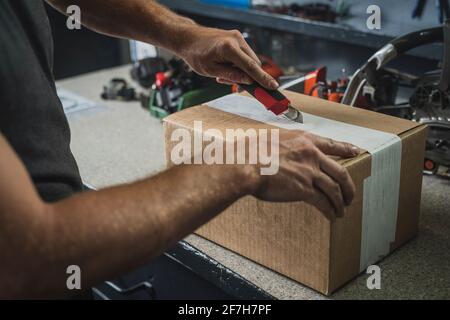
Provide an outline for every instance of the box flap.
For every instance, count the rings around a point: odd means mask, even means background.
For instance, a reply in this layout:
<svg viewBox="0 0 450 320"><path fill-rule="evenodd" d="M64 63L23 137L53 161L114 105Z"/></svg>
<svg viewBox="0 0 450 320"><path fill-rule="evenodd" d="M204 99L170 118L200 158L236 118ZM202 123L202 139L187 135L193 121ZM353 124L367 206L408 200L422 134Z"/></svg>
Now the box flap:
<svg viewBox="0 0 450 320"><path fill-rule="evenodd" d="M356 125L372 129L399 135L421 125L421 124L411 121L359 108L349 106L314 97L287 91L285 91L286 96L290 99L293 106L304 112L325 118Z"/></svg>

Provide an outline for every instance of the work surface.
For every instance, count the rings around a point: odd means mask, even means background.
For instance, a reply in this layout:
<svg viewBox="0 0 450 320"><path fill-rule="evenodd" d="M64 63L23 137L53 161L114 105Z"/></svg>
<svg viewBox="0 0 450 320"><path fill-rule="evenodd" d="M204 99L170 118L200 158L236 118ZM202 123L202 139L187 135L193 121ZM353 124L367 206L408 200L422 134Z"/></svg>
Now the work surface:
<svg viewBox="0 0 450 320"><path fill-rule="evenodd" d="M68 116L72 134L72 150L78 163L83 181L96 188L101 188L130 182L150 176L165 169L163 129L161 121L153 118L136 102L106 102L100 99L100 93L104 84L114 77L129 78L129 65L64 80L57 83L58 87L64 88L98 103L100 107L74 113ZM382 261L379 265L381 269L381 290L369 290L366 285L368 274L363 274L332 295L330 299L450 299L450 180L433 177L424 177L420 231L419 236ZM275 297L281 299L325 299L326 297L306 287L195 235L191 235L185 240L195 247Z"/></svg>

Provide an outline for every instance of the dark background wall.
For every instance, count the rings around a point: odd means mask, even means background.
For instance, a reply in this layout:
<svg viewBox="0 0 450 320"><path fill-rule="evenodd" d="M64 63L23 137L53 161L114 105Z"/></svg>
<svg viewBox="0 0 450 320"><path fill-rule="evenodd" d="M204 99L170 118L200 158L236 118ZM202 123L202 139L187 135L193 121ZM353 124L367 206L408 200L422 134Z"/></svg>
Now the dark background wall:
<svg viewBox="0 0 450 320"><path fill-rule="evenodd" d="M47 10L52 28L54 39L54 70L55 78L59 79L123 64L129 61L127 41L111 38L91 31L85 28L78 30L69 30L66 26L66 17L51 7L47 5Z"/></svg>

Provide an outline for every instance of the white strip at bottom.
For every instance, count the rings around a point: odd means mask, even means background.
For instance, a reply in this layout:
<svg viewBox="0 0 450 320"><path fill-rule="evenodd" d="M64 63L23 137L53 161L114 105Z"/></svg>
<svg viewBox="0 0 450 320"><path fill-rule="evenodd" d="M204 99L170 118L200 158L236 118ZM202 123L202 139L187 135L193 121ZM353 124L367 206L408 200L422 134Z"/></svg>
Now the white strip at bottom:
<svg viewBox="0 0 450 320"><path fill-rule="evenodd" d="M371 169L371 176L364 180L362 228L361 250L360 261L360 271L364 270L370 265L375 263L385 256L390 252L390 245L395 239L397 221L399 197L402 148L401 138L397 137L389 141L375 149L368 151L372 154Z"/></svg>
<svg viewBox="0 0 450 320"><path fill-rule="evenodd" d="M371 153L372 157L371 174L364 182L360 267L360 271L364 270L370 265L378 261L389 253L391 243L395 238L398 209L402 147L401 139L396 135L324 118L304 113L304 124L296 123L283 117L278 117L263 107L256 99L236 94L232 94L207 103L210 107L289 130L302 130L339 141L351 143Z"/></svg>

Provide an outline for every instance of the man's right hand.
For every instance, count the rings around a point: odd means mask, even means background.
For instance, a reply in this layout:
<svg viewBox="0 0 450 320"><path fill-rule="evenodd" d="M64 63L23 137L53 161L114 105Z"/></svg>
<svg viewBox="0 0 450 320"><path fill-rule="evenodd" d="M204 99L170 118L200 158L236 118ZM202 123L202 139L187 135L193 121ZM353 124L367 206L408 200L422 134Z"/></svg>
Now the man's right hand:
<svg viewBox="0 0 450 320"><path fill-rule="evenodd" d="M179 41L182 45L176 49L176 53L186 61L194 71L203 76L216 78L219 83L228 84L250 84L255 81L269 89L274 89L278 88L278 84L275 79L262 69L260 61L255 53L247 43L243 36L239 31L235 30L230 31L204 27L196 25L186 25L183 31L183 39Z"/></svg>
<svg viewBox="0 0 450 320"><path fill-rule="evenodd" d="M350 158L359 154L359 149L351 144L340 142L303 132L290 131L281 133L279 149L279 172L275 175L260 176L259 187L254 194L258 199L275 202L296 201L304 201L316 207L331 221L335 221L336 217L342 217L345 211L345 207L351 204L355 191L355 186L347 170L329 156L336 156L342 158Z"/></svg>

